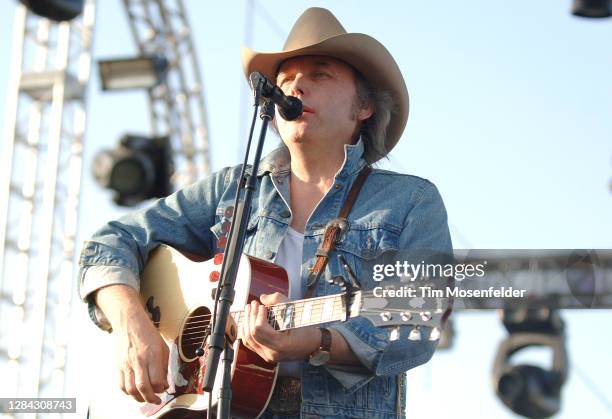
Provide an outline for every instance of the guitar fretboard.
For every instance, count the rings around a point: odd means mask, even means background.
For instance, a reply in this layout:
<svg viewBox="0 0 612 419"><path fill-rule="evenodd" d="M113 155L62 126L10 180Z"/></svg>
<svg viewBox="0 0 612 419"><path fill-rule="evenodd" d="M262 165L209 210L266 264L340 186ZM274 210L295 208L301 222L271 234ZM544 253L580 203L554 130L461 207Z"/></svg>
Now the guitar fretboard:
<svg viewBox="0 0 612 419"><path fill-rule="evenodd" d="M268 323L276 330L280 331L325 323L333 321L344 321L346 318L346 306L344 294L338 294L336 295L313 298L291 302L276 304L268 307ZM231 314L240 329L244 316L244 311L237 311Z"/></svg>

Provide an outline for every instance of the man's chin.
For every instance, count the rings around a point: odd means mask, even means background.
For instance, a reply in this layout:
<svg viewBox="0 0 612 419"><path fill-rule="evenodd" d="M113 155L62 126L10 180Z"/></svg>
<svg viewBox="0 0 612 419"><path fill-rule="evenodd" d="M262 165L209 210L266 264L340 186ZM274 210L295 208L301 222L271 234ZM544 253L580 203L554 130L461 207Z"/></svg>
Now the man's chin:
<svg viewBox="0 0 612 419"><path fill-rule="evenodd" d="M286 145L293 144L310 144L312 141L312 137L311 133L306 130L296 130L298 131L293 131L287 135L280 135Z"/></svg>

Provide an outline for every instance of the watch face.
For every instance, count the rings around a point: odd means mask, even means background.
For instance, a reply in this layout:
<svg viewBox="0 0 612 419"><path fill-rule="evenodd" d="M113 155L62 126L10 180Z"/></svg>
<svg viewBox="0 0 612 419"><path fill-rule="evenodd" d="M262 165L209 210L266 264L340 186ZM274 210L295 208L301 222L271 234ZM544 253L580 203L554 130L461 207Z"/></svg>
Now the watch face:
<svg viewBox="0 0 612 419"><path fill-rule="evenodd" d="M319 366L323 365L329 361L330 357L330 352L320 350L312 354L309 361L311 365L315 366Z"/></svg>

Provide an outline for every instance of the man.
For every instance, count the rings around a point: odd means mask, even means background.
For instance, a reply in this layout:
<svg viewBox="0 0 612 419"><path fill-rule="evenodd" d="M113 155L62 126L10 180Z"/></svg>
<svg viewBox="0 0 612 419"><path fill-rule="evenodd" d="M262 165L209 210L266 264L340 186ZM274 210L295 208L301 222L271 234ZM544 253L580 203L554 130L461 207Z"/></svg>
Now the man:
<svg viewBox="0 0 612 419"><path fill-rule="evenodd" d="M323 8L310 8L297 20L281 53L259 53L243 48L243 61L246 74L256 70L275 80L285 93L300 98L304 105L304 115L291 123L278 116L274 122L285 146L262 160L244 252L282 265L290 277L290 299L303 299L328 222L337 217L363 168L385 156L399 140L408 117L408 93L399 68L385 47L368 35L347 33L333 15ZM120 388L138 400L159 403L158 395L169 385L166 381L168 349L142 307L138 294L140 273L151 251L161 243L209 257L214 253L224 210L233 203L239 168L227 168L156 203L152 207L104 226L85 246L81 260L81 297L90 303L90 312L99 326L119 334ZM266 294L245 308L247 320L239 333L244 344L268 361L282 361L280 383L299 381L301 388L297 393L297 412L281 411L290 402L275 393L265 417L300 416L382 418L403 415L404 371L426 362L433 354L435 342L407 340L407 330L400 330L400 339L390 340L388 331L377 328L361 317L323 327L305 327L286 333L275 331L265 322L266 306L287 297ZM444 206L436 188L425 179L374 169L364 182L324 271L313 287L315 296L338 292L328 279L346 274L345 262L366 289L375 286L365 265L387 250L430 249L450 252L451 246ZM311 358L325 345L331 354L328 361L321 366Z"/></svg>

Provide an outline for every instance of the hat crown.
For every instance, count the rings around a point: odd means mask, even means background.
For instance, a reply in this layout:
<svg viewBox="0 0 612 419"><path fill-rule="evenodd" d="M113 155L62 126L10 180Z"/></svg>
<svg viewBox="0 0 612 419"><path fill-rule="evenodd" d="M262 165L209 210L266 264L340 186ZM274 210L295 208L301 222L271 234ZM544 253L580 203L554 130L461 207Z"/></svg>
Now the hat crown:
<svg viewBox="0 0 612 419"><path fill-rule="evenodd" d="M347 33L345 29L333 14L329 10L322 8L314 7L306 10L298 19L292 28L283 48L284 52L297 49L307 46L317 44L329 38Z"/></svg>

